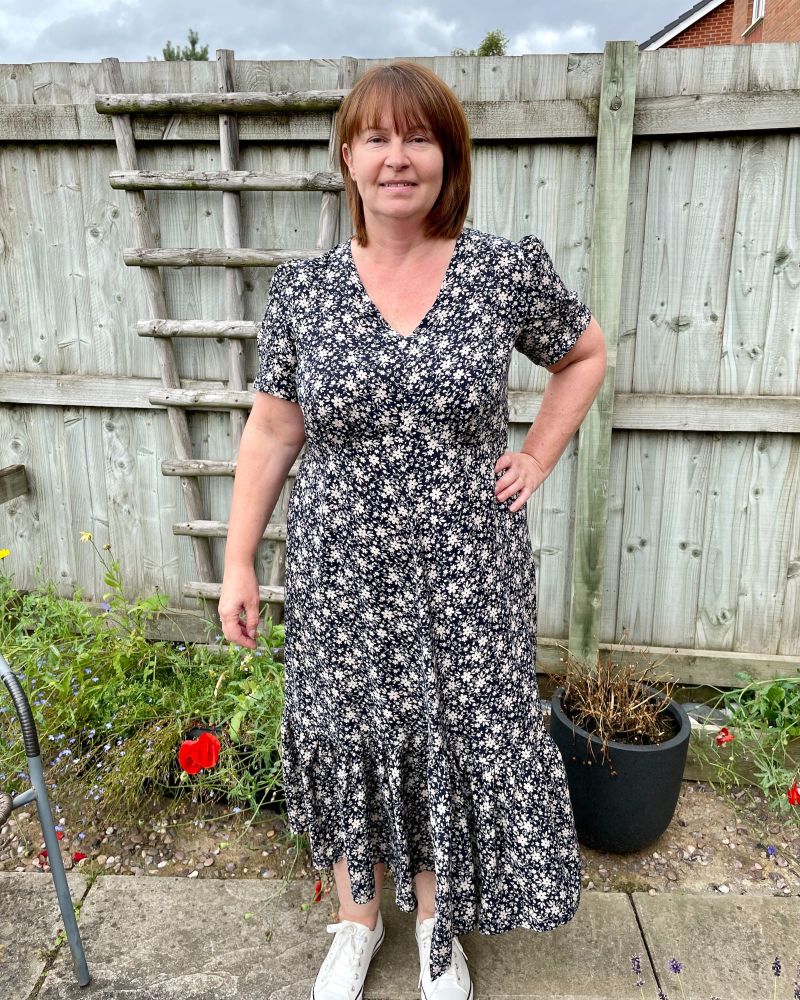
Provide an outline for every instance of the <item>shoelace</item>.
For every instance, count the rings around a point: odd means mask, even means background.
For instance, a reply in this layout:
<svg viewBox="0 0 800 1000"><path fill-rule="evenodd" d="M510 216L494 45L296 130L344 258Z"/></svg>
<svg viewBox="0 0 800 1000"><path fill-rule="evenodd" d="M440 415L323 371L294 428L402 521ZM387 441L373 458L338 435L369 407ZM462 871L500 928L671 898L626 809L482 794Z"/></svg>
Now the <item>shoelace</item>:
<svg viewBox="0 0 800 1000"><path fill-rule="evenodd" d="M358 985L360 976L359 962L363 956L366 939L366 935L360 933L359 926L350 920L326 925L327 932L336 935L333 945L323 965L319 983L320 989L332 985L351 991ZM348 964L344 968L339 961L343 956Z"/></svg>
<svg viewBox="0 0 800 1000"><path fill-rule="evenodd" d="M421 987L424 971L429 961L429 955L432 930L431 926L424 927L418 923L420 939L424 947L417 989ZM442 975L436 979L434 986L441 982L461 988L466 990L466 983L462 982L459 969L455 962L451 960L451 963ZM457 949L465 961L469 961L458 939L454 937L452 941L453 949Z"/></svg>

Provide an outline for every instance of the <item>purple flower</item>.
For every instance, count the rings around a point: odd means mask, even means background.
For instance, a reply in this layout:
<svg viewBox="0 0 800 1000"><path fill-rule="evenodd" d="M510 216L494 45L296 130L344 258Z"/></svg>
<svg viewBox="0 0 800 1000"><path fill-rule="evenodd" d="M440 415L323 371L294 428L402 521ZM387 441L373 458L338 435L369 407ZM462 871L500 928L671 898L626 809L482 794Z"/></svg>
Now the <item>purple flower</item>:
<svg viewBox="0 0 800 1000"><path fill-rule="evenodd" d="M660 989L659 988L657 995L657 1000L668 1000L668 998L667 994Z"/></svg>
<svg viewBox="0 0 800 1000"><path fill-rule="evenodd" d="M676 958L671 958L668 963L668 967L671 972L675 974L679 974L682 970L683 966Z"/></svg>
<svg viewBox="0 0 800 1000"><path fill-rule="evenodd" d="M773 845L769 845L766 849L766 853L768 857L773 857L777 854L777 850Z"/></svg>
<svg viewBox="0 0 800 1000"><path fill-rule="evenodd" d="M781 975L781 964L779 956L776 956L772 964L772 969L775 976L778 977Z"/></svg>
<svg viewBox="0 0 800 1000"><path fill-rule="evenodd" d="M111 605L106 601L101 601L99 605L103 612L109 612L111 609Z"/></svg>

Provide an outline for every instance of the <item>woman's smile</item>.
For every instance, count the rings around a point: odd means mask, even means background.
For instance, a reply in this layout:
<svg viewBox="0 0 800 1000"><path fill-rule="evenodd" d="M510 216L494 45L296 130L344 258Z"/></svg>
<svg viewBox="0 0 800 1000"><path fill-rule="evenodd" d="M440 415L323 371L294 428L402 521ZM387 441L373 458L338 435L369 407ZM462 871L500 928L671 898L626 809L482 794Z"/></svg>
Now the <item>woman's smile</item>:
<svg viewBox="0 0 800 1000"><path fill-rule="evenodd" d="M420 228L436 202L442 188L444 169L442 148L426 124L410 124L399 131L387 113L378 124L363 128L352 140L352 146L343 146L343 156L358 189L365 216L372 226L407 228L416 224ZM383 194L391 195L387 202Z"/></svg>

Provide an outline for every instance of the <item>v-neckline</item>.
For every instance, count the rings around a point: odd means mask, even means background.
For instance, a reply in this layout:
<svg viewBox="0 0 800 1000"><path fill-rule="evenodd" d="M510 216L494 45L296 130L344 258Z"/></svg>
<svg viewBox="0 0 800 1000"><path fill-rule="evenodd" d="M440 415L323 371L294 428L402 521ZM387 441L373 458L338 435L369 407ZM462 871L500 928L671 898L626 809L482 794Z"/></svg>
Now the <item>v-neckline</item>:
<svg viewBox="0 0 800 1000"><path fill-rule="evenodd" d="M362 298L369 306L382 324L386 332L401 340L412 340L421 334L430 317L440 302L449 283L454 266L467 228L463 227L456 240L446 269L436 296L432 304L414 329L408 334L402 334L391 326L366 290L356 265L352 252L352 244L350 239L345 241L349 266Z"/></svg>

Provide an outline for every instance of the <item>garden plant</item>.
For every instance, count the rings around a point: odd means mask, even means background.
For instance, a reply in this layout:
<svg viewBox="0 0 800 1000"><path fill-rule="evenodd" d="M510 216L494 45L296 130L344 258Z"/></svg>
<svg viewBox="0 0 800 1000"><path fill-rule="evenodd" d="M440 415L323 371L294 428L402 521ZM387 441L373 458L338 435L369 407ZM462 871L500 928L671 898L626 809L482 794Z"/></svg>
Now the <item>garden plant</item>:
<svg viewBox="0 0 800 1000"><path fill-rule="evenodd" d="M28 593L16 588L9 574L0 574L0 647L26 691L38 729L50 795L102 806L104 814L122 824L147 814L150 803L189 793L195 801L220 803L252 821L265 804L280 805L282 797L279 745L283 695L283 665L278 654L284 640L284 628L267 619L255 650L175 641L152 641L148 632L159 617L168 614L167 599L159 593L129 603L123 596L121 569L108 544L98 547L90 532L81 532L81 540L94 548L102 564L106 592L98 609L78 591L70 598L59 595L51 583L41 583ZM0 787L14 795L28 786L28 778L17 718L11 702L0 699Z"/></svg>
<svg viewBox="0 0 800 1000"><path fill-rule="evenodd" d="M667 963L667 971L673 975L680 991L680 997L685 1000L686 996L681 976L685 965L672 956ZM641 954L633 954L631 958L631 965L636 978L635 986L639 989L642 1000L644 1000L644 980L642 975L641 960ZM783 971L780 957L776 956L773 961L771 967L773 978L773 989L770 1000L778 1000L778 983ZM792 985L793 989L790 1000L800 1000L800 963L798 963ZM656 1000L669 1000L668 993L657 987ZM712 994L708 1000L722 1000L724 999Z"/></svg>
<svg viewBox="0 0 800 1000"><path fill-rule="evenodd" d="M746 683L739 688L719 692L719 698L712 707L724 710L729 717L729 726L723 726L713 736L698 730L692 737L692 745L696 757L713 768L715 779L725 795L751 781L760 788L773 811L800 826L800 683L800 667L796 675L758 681L745 671L735 673L736 678Z"/></svg>

